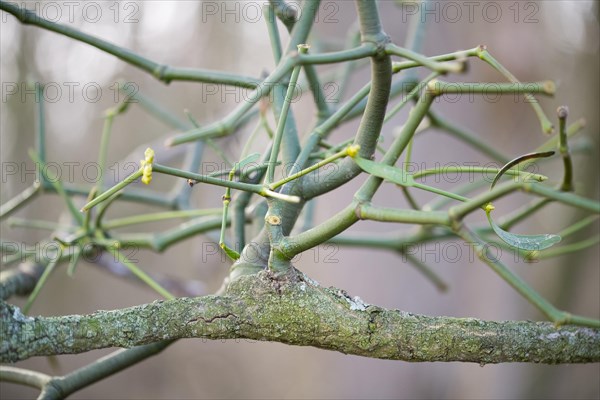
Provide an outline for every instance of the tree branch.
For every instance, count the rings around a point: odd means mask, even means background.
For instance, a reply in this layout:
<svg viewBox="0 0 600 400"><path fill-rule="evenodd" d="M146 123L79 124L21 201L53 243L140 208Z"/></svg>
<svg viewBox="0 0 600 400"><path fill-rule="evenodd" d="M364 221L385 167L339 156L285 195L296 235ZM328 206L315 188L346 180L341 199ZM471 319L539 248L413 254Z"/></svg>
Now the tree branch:
<svg viewBox="0 0 600 400"><path fill-rule="evenodd" d="M217 71L190 68L172 67L155 62L124 48L78 30L69 26L52 22L41 17L34 12L11 2L0 1L0 9L15 16L22 24L36 26L71 38L95 47L153 75L157 79L168 84L172 81L193 81L229 85L247 88L255 88L260 84L260 80L254 78Z"/></svg>
<svg viewBox="0 0 600 400"><path fill-rule="evenodd" d="M368 357L409 361L456 361L485 363L518 362L557 363L600 362L600 330L568 326L557 328L550 323L522 321L493 322L467 318L433 317L412 314L397 310L389 310L363 303L358 297L351 298L343 290L321 287L300 273L297 281L276 279L266 270L254 275L242 276L231 284L225 295L174 299L113 311L101 311L85 316L39 317L33 318L24 316L19 309L0 301L0 334L3 339L0 349L0 362L14 362L36 356L79 353L95 349L111 347L130 347L179 338L233 339L238 338L272 341L296 345L310 346Z"/></svg>

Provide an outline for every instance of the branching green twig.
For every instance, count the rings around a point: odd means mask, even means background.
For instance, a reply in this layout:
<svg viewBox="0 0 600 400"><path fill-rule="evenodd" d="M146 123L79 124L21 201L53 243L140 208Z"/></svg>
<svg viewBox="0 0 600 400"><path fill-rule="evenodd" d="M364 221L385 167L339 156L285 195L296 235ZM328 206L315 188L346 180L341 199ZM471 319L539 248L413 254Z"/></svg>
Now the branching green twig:
<svg viewBox="0 0 600 400"><path fill-rule="evenodd" d="M487 50L486 46L480 46L478 49L478 55L479 57L498 71L513 83L518 84L519 82L515 76L495 59ZM529 92L524 96L531 105L541 123L542 131L549 134L553 132L554 128L552 124L535 98L530 94L535 92L533 92Z"/></svg>
<svg viewBox="0 0 600 400"><path fill-rule="evenodd" d="M566 141L585 126L582 119L567 127L567 107L558 108L559 134L515 159L481 137L438 115L434 101L449 95L524 95L534 109L545 133L554 128L533 94L554 95L556 88L552 81L522 83L487 51L485 46L428 57L421 54L424 20L418 15L412 17L405 48L397 46L385 33L376 1L356 0L359 32L350 23L345 49L307 54L310 35L321 2L305 1L297 14L285 1L272 0L263 8L276 67L262 80L224 72L169 67L66 25L53 23L18 5L0 0L0 9L27 23L96 47L168 83L175 80L215 83L253 89L248 98L223 118L210 124L196 121L188 111L189 122L181 119L143 94L130 92L122 82L118 88L127 95L124 102L107 111L98 154L100 170L105 172L113 119L133 103L180 132L166 142L169 146L195 141L180 169L157 163L149 147L138 170L106 190L104 172L94 187L63 185L47 168L44 102L38 102L37 147L32 156L42 174L39 181L0 207L0 219L6 217L43 191L58 192L75 221L70 223L13 218L8 220L9 225L56 232L39 243L57 248L52 257L7 241L2 241L3 264L28 261L0 274L0 326L3 339L0 358L7 362L40 355L73 353L114 346L138 347L119 351L64 376L51 376L18 368L0 366L0 379L40 388L42 398L61 398L161 351L176 339L186 337L263 339L336 350L358 355L411 361L538 362L599 362L600 321L559 310L501 262L486 253L489 243L513 250L529 261L578 252L599 244L598 235L545 250L517 246L525 236L507 231L553 201L592 214L563 229L558 235L566 237L594 223L600 213L600 202L574 194L574 154L578 144ZM446 286L433 269L411 254L407 246L456 238L462 238L489 267L554 324L525 322L497 322L421 316L371 306L333 289L322 289L293 267L293 256L326 242L392 250L414 265L442 291ZM84 316L28 318L4 301L14 295L29 295L23 311L27 313L57 264L67 261L70 276L87 247L111 254L115 262L169 301ZM176 299L167 289L124 255L121 249L134 246L159 252L202 233L220 245L233 262L228 279L216 296ZM414 135L430 128L439 129L505 166L500 168L483 168L464 165L413 171L409 168L420 144ZM363 172L368 177L337 214L312 227L315 198L348 183ZM510 83L444 82L437 79L440 74L465 73L467 58L478 57L502 74ZM341 90L330 98L337 102L351 85L353 69L364 61L371 64L371 79L338 107L326 101L323 76L333 76ZM204 183L226 188L222 209L191 209L189 184ZM345 230L360 220L416 225L415 231L382 235L348 235ZM424 178L446 172L477 174L496 173L490 191L485 177L450 189L428 186ZM315 112L313 124L306 126L290 108L303 69ZM527 169L533 159L559 149L565 171L558 187L540 183L560 181L545 170L531 174ZM519 191L540 197L493 222L491 202ZM372 203L384 180L400 186L411 208L381 207ZM161 207L160 211L104 221L108 208L118 206L120 199ZM243 147L238 163L217 139L235 133L251 119L256 126ZM180 178L168 194L127 186L139 179L149 185L153 172ZM382 142L387 122L412 99L416 102L392 143ZM205 144L224 160L227 167L209 174L198 174ZM185 219L166 231L122 233L119 228L172 219ZM333 130L360 115L359 129L331 138ZM486 210L491 225L466 225L466 216ZM436 198L421 207L408 188L432 192ZM290 32L290 41L282 47L276 16ZM266 139L260 153L250 154L261 132ZM241 253L227 246L230 226ZM74 196L88 196L80 213L75 206ZM329 75L321 74L316 65L335 64ZM432 71L419 83L416 67ZM250 222L256 235L247 241L246 226ZM267 117L272 110L277 128L271 130ZM395 107L388 109L389 100L404 95ZM514 179L494 186L504 173ZM36 85L36 96L43 96L43 85ZM403 77L392 82L392 75L403 71ZM286 174L275 180L277 167ZM391 56L407 59L392 63ZM569 324L587 327L556 327Z"/></svg>

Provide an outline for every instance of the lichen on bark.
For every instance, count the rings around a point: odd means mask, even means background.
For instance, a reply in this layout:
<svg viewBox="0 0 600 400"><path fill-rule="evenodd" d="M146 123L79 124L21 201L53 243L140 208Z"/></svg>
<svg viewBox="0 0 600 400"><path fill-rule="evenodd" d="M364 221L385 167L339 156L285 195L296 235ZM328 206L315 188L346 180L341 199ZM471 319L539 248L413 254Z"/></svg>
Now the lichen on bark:
<svg viewBox="0 0 600 400"><path fill-rule="evenodd" d="M14 362L36 356L79 353L95 349L111 347L131 347L178 338L236 339L241 338L279 342L293 345L310 346L368 357L409 361L460 361L484 364L507 362L576 363L600 361L600 329L565 326L558 328L547 322L513 321L494 322L468 318L431 317L369 305L339 289L322 287L298 271L295 277L278 277L267 270L254 275L242 276L231 283L223 295L160 301L120 310L102 311L83 316L25 317L17 307L2 301L0 305L1 336L0 357L1 362Z"/></svg>

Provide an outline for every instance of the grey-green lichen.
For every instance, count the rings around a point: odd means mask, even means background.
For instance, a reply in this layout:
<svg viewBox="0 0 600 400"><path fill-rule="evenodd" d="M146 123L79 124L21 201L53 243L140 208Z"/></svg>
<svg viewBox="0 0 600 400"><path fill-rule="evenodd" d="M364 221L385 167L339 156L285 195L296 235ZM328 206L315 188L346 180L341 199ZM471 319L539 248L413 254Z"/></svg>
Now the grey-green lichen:
<svg viewBox="0 0 600 400"><path fill-rule="evenodd" d="M600 330L569 326L558 328L546 322L515 321L493 322L467 318L430 317L369 305L339 289L322 287L299 272L293 277L278 277L266 270L254 275L242 276L232 282L223 295L160 301L121 310L101 311L89 315L52 317L26 317L14 306L0 301L1 338L0 357L1 362L14 362L36 356L79 353L95 349L111 347L131 347L170 339L187 338L231 339L244 338L315 347L374 358L414 361L463 361L483 364L509 362L565 363L600 362Z"/></svg>

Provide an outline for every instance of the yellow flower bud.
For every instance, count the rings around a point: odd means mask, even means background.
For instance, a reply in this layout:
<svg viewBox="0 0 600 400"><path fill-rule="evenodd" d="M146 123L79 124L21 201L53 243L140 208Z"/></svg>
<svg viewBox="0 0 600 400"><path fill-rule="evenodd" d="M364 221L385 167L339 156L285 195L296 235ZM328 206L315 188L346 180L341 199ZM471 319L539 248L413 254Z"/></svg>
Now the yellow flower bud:
<svg viewBox="0 0 600 400"><path fill-rule="evenodd" d="M142 182L147 185L151 182L152 178L152 165L154 158L155 153L151 148L147 148L144 154L146 159L140 161L141 166L143 170Z"/></svg>
<svg viewBox="0 0 600 400"><path fill-rule="evenodd" d="M360 145L356 145L356 144L347 147L346 152L347 155L353 158L357 156L360 149Z"/></svg>
<svg viewBox="0 0 600 400"><path fill-rule="evenodd" d="M145 154L145 161L148 163L153 163L155 154L153 150L151 148L147 148L145 151L144 156Z"/></svg>
<svg viewBox="0 0 600 400"><path fill-rule="evenodd" d="M143 168L143 173L142 182L147 185L151 182L152 178L152 164L150 163L145 162Z"/></svg>

